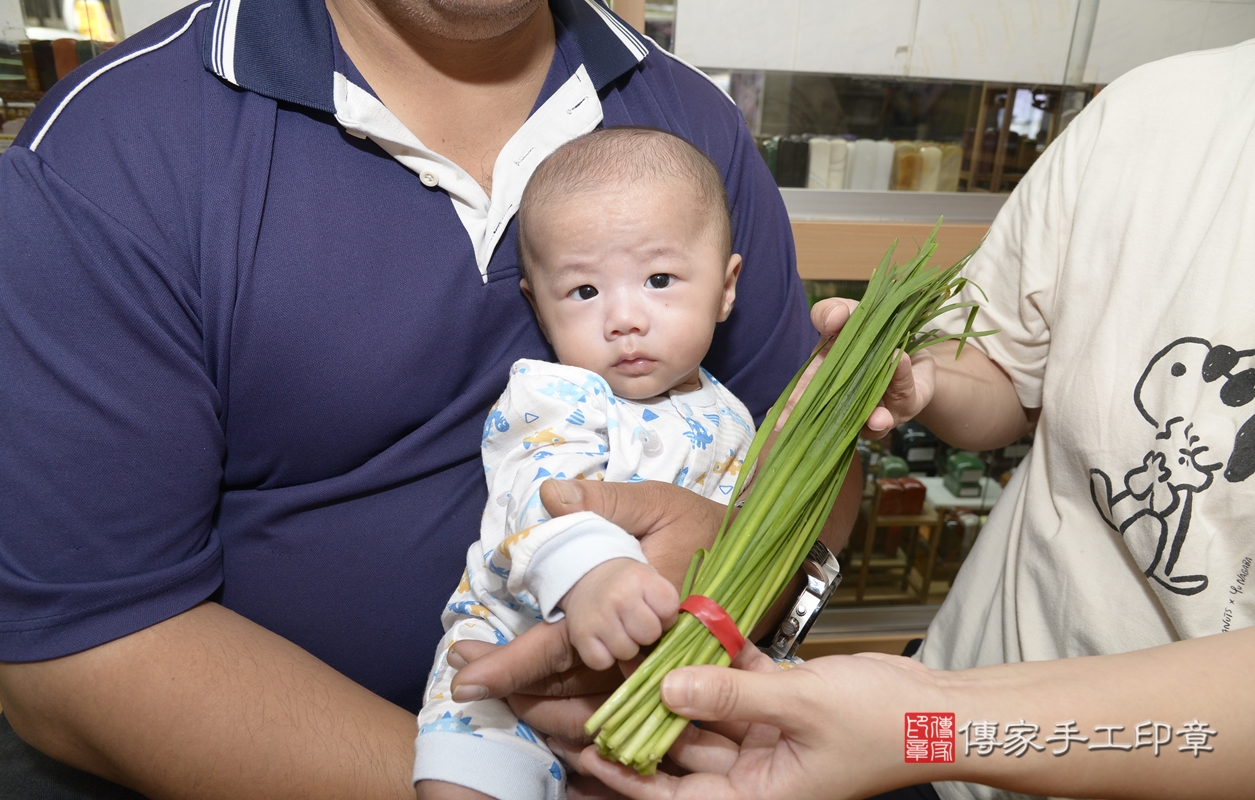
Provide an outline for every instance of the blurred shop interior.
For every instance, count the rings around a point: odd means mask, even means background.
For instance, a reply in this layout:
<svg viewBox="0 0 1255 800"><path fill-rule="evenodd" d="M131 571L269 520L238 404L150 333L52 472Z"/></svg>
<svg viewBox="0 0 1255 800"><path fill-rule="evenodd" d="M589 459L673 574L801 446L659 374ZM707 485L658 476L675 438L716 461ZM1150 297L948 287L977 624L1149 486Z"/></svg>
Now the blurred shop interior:
<svg viewBox="0 0 1255 800"><path fill-rule="evenodd" d="M1234 0L649 0L613 0L615 11L677 57L706 73L738 106L790 209L801 277L812 301L836 295L858 298L889 243L921 241L943 215L937 260L950 264L978 244L1007 196L1044 150L1106 85L1140 64L1188 51L1230 45L1255 36L1255 2ZM844 580L802 651L803 656L871 650L899 653L908 640L923 634L1010 475L1032 444L1031 437L994 452L956 452L916 423L908 423L881 441L859 443L866 483L860 518L841 558ZM0 149L7 147L44 90L119 40L184 5L183 0L0 0L0 99L4 103Z"/></svg>

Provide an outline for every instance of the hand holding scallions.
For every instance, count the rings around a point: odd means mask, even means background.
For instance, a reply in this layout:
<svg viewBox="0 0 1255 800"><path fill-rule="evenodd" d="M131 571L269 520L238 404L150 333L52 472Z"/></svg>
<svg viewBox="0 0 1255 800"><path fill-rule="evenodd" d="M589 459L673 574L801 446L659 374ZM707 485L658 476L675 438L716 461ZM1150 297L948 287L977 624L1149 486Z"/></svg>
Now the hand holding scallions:
<svg viewBox="0 0 1255 800"><path fill-rule="evenodd" d="M938 342L971 337L976 303L951 301L967 282L959 273L971 254L946 269L928 265L937 248L935 228L914 257L900 265L893 264L894 243L870 279L863 303L856 307L818 366L805 365L770 412L752 443L732 496L740 497L750 474L754 484L735 515L731 505L712 547L696 552L681 592L683 614L639 667L584 725L603 756L649 775L689 723L663 705L659 688L664 677L678 667L703 664L726 665L801 565L829 515L853 459L857 437L902 369L901 359ZM940 315L966 308L967 324L962 334L945 335L926 327ZM908 402L918 402L922 394L910 369L911 389L903 395ZM798 396L794 391L805 380L805 390Z"/></svg>
<svg viewBox="0 0 1255 800"><path fill-rule="evenodd" d="M932 399L936 378L936 362L931 348L923 348L909 355L903 353L883 397L869 417L860 433L861 437L867 439L881 439L897 426L915 418ZM811 321L824 338L838 335L858 305L857 301L844 298L829 298L818 302L811 308ZM799 386L805 385L809 376L805 376ZM819 364L813 363L809 370L816 370Z"/></svg>
<svg viewBox="0 0 1255 800"><path fill-rule="evenodd" d="M880 411L899 421L927 403L932 391L932 365L922 348L946 339L966 339L975 309L950 300L965 283L957 274L967 259L945 269L926 266L937 245L931 234L917 255L901 266L891 268L892 248L871 281L863 304L853 308L838 300L819 306L812 319L823 334L845 330L820 364L815 358L784 392L790 410L785 422L785 402L777 402L746 458L749 465L759 460L754 487L736 520L727 515L713 547L698 552L681 593L708 596L726 611L744 636L752 628L794 574L827 517L854 454L854 444L866 421ZM669 670L688 664L729 664L728 653L691 614L683 614L647 660L584 727L588 733L597 732L600 752L645 773L651 771L688 723L661 704L658 686ZM518 690L522 679L564 670L573 664L559 637L545 635L558 629L540 625L494 654L465 654L472 663L455 678L454 689L498 696ZM944 312L961 308L970 310L966 332L949 338L923 328ZM768 452L763 446L773 431L775 440ZM901 363L903 352L915 362Z"/></svg>
<svg viewBox="0 0 1255 800"><path fill-rule="evenodd" d="M573 769L596 778L612 790L639 800L754 800L758 798L824 798L830 800L867 797L896 786L931 779L927 765L903 763L900 731L904 712L937 706L945 695L927 668L907 658L877 654L820 658L785 672L755 648L746 648L730 670L707 666L679 669L662 682L663 697L669 707L686 716L703 721L701 728L690 726L668 754L687 775L678 777L660 771L648 776L602 758L594 748L562 747L557 752Z"/></svg>

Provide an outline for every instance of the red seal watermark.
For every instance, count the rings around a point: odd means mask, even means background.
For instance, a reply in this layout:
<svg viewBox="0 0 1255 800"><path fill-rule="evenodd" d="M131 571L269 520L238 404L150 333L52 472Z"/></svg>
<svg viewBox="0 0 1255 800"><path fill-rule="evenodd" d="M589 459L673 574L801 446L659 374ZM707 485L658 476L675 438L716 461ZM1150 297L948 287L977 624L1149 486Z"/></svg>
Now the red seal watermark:
<svg viewBox="0 0 1255 800"><path fill-rule="evenodd" d="M955 715L951 713L925 712L917 712L905 714L904 758L906 763L953 763L955 759Z"/></svg>

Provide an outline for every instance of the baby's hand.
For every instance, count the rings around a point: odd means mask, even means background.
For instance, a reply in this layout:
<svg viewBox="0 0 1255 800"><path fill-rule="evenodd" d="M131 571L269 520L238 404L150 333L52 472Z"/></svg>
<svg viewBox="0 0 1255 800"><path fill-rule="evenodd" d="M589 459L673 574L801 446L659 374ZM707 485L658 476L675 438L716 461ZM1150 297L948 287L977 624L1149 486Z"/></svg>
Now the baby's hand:
<svg viewBox="0 0 1255 800"><path fill-rule="evenodd" d="M655 642L676 620L680 599L675 587L648 564L619 557L600 564L580 579L559 604L565 613L571 640L584 664L595 670L609 669L617 661L629 660L637 655L641 646Z"/></svg>

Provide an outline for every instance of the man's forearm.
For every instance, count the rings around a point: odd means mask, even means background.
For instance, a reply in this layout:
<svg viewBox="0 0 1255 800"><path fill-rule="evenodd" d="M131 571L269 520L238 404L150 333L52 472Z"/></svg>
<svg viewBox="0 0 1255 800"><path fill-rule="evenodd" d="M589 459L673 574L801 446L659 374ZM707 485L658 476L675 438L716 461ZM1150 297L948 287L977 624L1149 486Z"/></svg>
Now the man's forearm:
<svg viewBox="0 0 1255 800"><path fill-rule="evenodd" d="M1007 374L979 350L971 345L965 347L956 361L957 342L946 342L932 348L936 369L936 380L932 400L918 415L918 421L947 443L964 449L977 450L995 449L1014 442L1032 430L1037 412L1024 409Z"/></svg>
<svg viewBox="0 0 1255 800"><path fill-rule="evenodd" d="M839 553L845 547L858 514L863 490L863 475L860 459L856 456L853 460L835 503L819 534L819 540L834 553ZM804 574L800 569L751 632L749 640L757 642L776 630L785 614L797 598L804 584Z"/></svg>
<svg viewBox="0 0 1255 800"><path fill-rule="evenodd" d="M845 547L859 513L864 487L864 476L860 458L855 454L846 477L831 511L818 537L833 553L838 553Z"/></svg>
<svg viewBox="0 0 1255 800"><path fill-rule="evenodd" d="M931 771L928 780L966 780L1034 794L1114 798L1249 797L1255 781L1255 761L1250 758L1247 745L1255 739L1255 684L1248 675L1255 656L1255 629L1245 629L1125 654L995 666L950 673L933 672L941 688L938 708L918 711L953 711L958 730L970 723L993 741L984 750L988 755L979 755L974 727L956 736L955 763L947 765L904 765L905 770ZM1036 733L1030 746L1020 741ZM1192 744L1201 744L1195 757Z"/></svg>
<svg viewBox="0 0 1255 800"><path fill-rule="evenodd" d="M15 730L35 747L62 761L126 785L154 798L414 797L409 780L413 762L414 716L347 679L293 644L217 604L206 603L156 626L78 654L43 662L0 665L0 704Z"/></svg>

